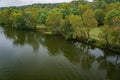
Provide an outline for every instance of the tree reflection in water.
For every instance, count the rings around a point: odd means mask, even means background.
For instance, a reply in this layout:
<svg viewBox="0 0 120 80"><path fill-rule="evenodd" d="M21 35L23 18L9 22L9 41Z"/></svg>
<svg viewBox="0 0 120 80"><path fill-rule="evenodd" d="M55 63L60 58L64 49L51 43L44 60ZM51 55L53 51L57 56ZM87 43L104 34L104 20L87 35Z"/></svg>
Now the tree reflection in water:
<svg viewBox="0 0 120 80"><path fill-rule="evenodd" d="M64 55L71 63L75 65L79 65L85 70L91 70L96 67L97 65L96 70L105 70L107 73L107 79L115 80L119 80L120 78L119 73L120 75L120 55L112 53L113 52L103 50L84 44L78 42L74 42L68 41L65 40L60 37L47 35L43 35L38 32L20 31L15 30L9 31L10 30L5 30L4 33L7 38L12 40L14 46L23 46L27 44L33 48L34 53L37 53L39 50L40 45L44 46L46 47L48 51L50 56L56 56L60 54Z"/></svg>

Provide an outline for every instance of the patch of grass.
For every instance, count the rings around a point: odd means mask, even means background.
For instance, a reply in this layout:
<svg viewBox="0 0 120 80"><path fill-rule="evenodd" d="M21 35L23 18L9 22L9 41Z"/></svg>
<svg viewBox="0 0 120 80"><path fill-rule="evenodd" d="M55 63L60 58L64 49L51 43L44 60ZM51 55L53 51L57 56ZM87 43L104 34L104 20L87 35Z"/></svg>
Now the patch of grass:
<svg viewBox="0 0 120 80"><path fill-rule="evenodd" d="M37 30L46 30L47 28L47 26L43 25L38 25L36 26Z"/></svg>
<svg viewBox="0 0 120 80"><path fill-rule="evenodd" d="M90 34L91 38L95 38L95 39L99 40L99 34L101 31L101 27L99 27L92 29L90 32Z"/></svg>
<svg viewBox="0 0 120 80"><path fill-rule="evenodd" d="M42 34L53 35L53 33L51 32L42 32L44 33Z"/></svg>

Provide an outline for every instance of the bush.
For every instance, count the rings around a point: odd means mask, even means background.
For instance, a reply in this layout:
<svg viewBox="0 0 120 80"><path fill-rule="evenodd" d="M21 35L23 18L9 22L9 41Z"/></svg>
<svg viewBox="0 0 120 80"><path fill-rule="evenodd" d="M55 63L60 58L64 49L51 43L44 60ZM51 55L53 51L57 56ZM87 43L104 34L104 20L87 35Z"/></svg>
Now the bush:
<svg viewBox="0 0 120 80"><path fill-rule="evenodd" d="M92 38L88 39L87 43L96 43L96 39Z"/></svg>

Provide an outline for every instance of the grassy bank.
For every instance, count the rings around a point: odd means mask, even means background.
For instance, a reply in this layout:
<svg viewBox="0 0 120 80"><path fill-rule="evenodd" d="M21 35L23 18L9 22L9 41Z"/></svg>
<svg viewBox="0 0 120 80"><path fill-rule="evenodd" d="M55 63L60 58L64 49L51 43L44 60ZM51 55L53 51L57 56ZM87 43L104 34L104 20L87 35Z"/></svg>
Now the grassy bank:
<svg viewBox="0 0 120 80"><path fill-rule="evenodd" d="M101 31L102 27L98 27L93 29L90 31L90 35L92 37L90 39L80 40L82 39L77 39L78 42L79 41L85 43L89 45L91 45L95 46L99 48L106 49L110 50L114 52L120 53L120 50L117 46L112 44L108 47L107 45L106 47L106 42L99 37L102 31L102 29ZM37 31L38 31L43 34L52 35L56 35L52 33L47 27L48 26L42 25L38 25L37 27ZM74 40L75 39L72 39L70 40ZM76 40L75 40L75 41L76 41Z"/></svg>

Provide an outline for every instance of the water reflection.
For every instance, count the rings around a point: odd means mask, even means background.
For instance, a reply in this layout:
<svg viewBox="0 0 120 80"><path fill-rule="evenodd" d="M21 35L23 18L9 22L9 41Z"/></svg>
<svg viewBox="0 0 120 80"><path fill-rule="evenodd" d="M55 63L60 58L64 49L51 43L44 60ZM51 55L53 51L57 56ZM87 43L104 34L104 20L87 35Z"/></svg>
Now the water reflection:
<svg viewBox="0 0 120 80"><path fill-rule="evenodd" d="M27 44L31 46L32 47L34 51L38 51L40 42L41 40L40 36L41 37L38 33L37 33L25 31L21 32L20 31L16 31L12 30L13 31L5 30L4 32L5 36L9 39L12 39L13 41L13 45L16 46L23 46Z"/></svg>
<svg viewBox="0 0 120 80"><path fill-rule="evenodd" d="M7 29L0 31L0 36L4 35L7 40L11 40L11 41L15 48L16 47L23 47L27 45L33 48L33 53L42 53L40 54L45 56L40 57L40 58L41 64L41 65L39 65L40 63L36 63L40 61L34 57L30 56L30 54L22 55L24 58L23 60L27 60L26 56L32 59L30 62L25 62L22 64L27 64L29 68L29 66L31 64L37 65L33 67L36 68L37 68L38 72L40 67L43 74L45 70L49 73L48 74L44 74L48 76L48 80L50 76L49 72L52 74L51 72L54 72L56 76L60 76L62 80L68 80L64 78L62 78L62 74L58 72L58 75L56 74L56 70L58 71L55 66L61 70L60 72L64 70L64 74L66 75L71 73L67 73L65 71L68 70L67 72L70 70L72 70L72 74L71 72L72 78L69 78L69 80L75 79L73 78L76 77L76 80L81 80L79 79L86 80L108 80L120 80L120 75L119 77L120 71L120 55L112 53L113 52L108 51L104 51L100 49L90 46L77 42L66 41L60 37L47 35L43 35L37 32L19 31L13 30L11 31ZM3 38L0 38L1 43L4 42L2 39ZM15 67L21 66L20 64L16 63L18 65ZM54 59L51 59L51 57L54 58ZM30 50L26 47L26 49ZM23 52L21 51L19 50L19 52ZM36 60L36 62L34 62L35 59ZM22 60L19 60L20 61L22 62ZM33 66L30 67L31 69ZM98 76L97 78L95 77ZM53 79L52 77L51 80ZM60 62L59 60L60 58ZM53 62L51 61L53 60ZM44 67L43 65L44 63ZM49 65L49 69L48 67ZM45 54L46 53L48 54ZM45 57L46 56L48 57ZM47 60L44 60L45 59ZM42 69L41 67L42 66ZM56 68L53 68L54 67ZM34 73L34 70L33 71ZM59 79L57 78L59 80L60 78Z"/></svg>

